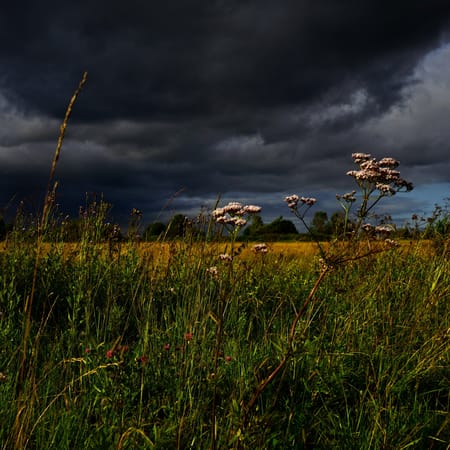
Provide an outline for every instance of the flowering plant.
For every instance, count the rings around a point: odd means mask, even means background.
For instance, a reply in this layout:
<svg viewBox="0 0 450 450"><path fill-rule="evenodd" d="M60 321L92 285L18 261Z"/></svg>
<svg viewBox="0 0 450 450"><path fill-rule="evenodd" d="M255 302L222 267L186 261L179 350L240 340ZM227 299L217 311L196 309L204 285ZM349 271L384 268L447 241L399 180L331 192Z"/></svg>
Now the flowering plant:
<svg viewBox="0 0 450 450"><path fill-rule="evenodd" d="M225 225L232 236L233 240L237 237L241 228L246 225L248 216L261 212L262 207L253 205L247 205L243 206L240 202L230 202L223 207L217 208L212 212L212 217L216 223Z"/></svg>

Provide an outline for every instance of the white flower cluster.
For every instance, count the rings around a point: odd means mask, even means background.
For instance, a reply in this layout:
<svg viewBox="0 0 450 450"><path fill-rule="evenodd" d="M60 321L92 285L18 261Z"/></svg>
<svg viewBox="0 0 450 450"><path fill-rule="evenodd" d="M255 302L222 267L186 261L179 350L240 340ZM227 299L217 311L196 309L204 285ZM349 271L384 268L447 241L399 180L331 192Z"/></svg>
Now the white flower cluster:
<svg viewBox="0 0 450 450"><path fill-rule="evenodd" d="M256 253L260 253L264 254L268 252L268 248L266 244L264 243L259 243L261 244L257 244L253 245L252 250L252 251Z"/></svg>
<svg viewBox="0 0 450 450"><path fill-rule="evenodd" d="M312 206L316 203L317 199L310 197L303 197L299 198L299 196L295 194L285 197L285 201L290 209L295 209L298 207L298 203L300 202L304 205L308 206Z"/></svg>
<svg viewBox="0 0 450 450"><path fill-rule="evenodd" d="M354 190L351 192L349 192L342 195L336 194L336 199L338 200L342 200L349 203L352 203L356 201L356 196L355 198L356 191Z"/></svg>
<svg viewBox="0 0 450 450"><path fill-rule="evenodd" d="M393 195L402 189L410 192L413 188L413 184L400 177L400 172L394 169L399 166L399 161L387 156L378 161L369 154L361 153L353 153L352 156L354 162L359 165L359 170L352 170L347 172L347 175L354 177L358 184L365 183L372 184L374 189L378 190L381 195Z"/></svg>
<svg viewBox="0 0 450 450"><path fill-rule="evenodd" d="M258 206L252 205L247 205L243 206L240 202L230 202L226 206L219 208L215 209L212 213L213 218L217 223L228 224L238 227L244 226L248 222L243 216L251 214L256 214L260 212L262 208Z"/></svg>
<svg viewBox="0 0 450 450"><path fill-rule="evenodd" d="M388 236L393 232L395 231L395 227L393 225L387 224L380 225L374 226L368 223L367 223L361 226L361 228L367 233L374 236Z"/></svg>
<svg viewBox="0 0 450 450"><path fill-rule="evenodd" d="M224 261L232 261L232 256L227 253L223 253L225 254L220 254L219 256L219 260Z"/></svg>
<svg viewBox="0 0 450 450"><path fill-rule="evenodd" d="M211 268L206 269L206 271L212 278L217 279L219 274L218 270L216 266L209 267Z"/></svg>

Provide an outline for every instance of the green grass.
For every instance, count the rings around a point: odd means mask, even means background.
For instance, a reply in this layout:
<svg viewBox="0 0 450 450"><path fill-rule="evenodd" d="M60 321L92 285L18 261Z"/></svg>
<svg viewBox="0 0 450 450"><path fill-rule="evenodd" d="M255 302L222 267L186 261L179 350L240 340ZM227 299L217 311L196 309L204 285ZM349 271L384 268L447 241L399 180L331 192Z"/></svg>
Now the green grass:
<svg viewBox="0 0 450 450"><path fill-rule="evenodd" d="M230 262L218 260L217 250L201 242L180 241L171 244L168 261L148 256L134 243L117 244L112 254L92 242L92 232L77 245L53 244L39 253L36 242L12 236L0 256L0 386L1 448L60 449L94 448L205 449L211 448L274 449L298 448L331 449L443 449L449 444L450 321L449 317L450 281L447 255L412 251L392 250L342 265L326 274L303 314L299 315L293 337L289 337L290 327L317 279L320 270L314 257L307 262L277 254L237 256ZM27 339L24 333L27 317L24 306L36 278ZM286 355L286 363L268 384L262 385ZM19 377L23 350L26 363L23 381ZM206 270L214 265L218 270L217 279Z"/></svg>

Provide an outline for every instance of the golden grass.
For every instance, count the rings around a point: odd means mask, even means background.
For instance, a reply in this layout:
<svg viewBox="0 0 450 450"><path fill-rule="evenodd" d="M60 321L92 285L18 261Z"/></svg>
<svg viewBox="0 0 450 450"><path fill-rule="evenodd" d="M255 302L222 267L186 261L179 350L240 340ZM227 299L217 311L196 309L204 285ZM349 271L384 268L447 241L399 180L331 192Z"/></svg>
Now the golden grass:
<svg viewBox="0 0 450 450"><path fill-rule="evenodd" d="M200 243L190 245L175 241L173 242L143 242L135 244L122 243L115 248L120 248L120 253L126 253L132 248L136 248L141 255L154 258L164 257L164 259L169 255L181 250L186 251L186 247L191 247L190 252L198 254L202 252L217 255L230 251L230 244L225 242L204 244ZM312 257L317 255L318 251L316 243L312 242L267 242L268 253L288 257ZM403 252L412 252L430 256L433 252L432 242L427 240L402 240L400 250ZM81 248L81 243L61 243L55 244L43 243L43 252L46 253L53 247L57 246L63 249L66 256L73 256L80 252ZM236 249L242 247L240 254L244 257L252 255L252 248L255 243L246 243L244 244L239 242L234 245ZM109 252L109 244L97 244L97 248L105 252ZM12 244L4 241L0 243L0 252L4 252L7 246ZM329 244L325 243L323 245L325 250Z"/></svg>

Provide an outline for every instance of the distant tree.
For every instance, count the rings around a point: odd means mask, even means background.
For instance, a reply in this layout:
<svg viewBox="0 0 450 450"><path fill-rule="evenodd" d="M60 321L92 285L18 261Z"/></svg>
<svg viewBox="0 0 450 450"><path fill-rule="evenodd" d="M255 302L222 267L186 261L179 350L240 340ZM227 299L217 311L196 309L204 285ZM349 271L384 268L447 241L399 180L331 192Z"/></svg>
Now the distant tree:
<svg viewBox="0 0 450 450"><path fill-rule="evenodd" d="M345 213L340 211L338 212L334 212L331 217L330 220L330 227L331 236L342 236L346 231L350 231L351 229L351 225L348 221L347 226L347 230L344 229L346 228Z"/></svg>
<svg viewBox="0 0 450 450"><path fill-rule="evenodd" d="M246 238L254 238L260 234L264 228L264 224L262 219L260 215L254 215L251 220L250 224L245 228L243 232L243 236Z"/></svg>
<svg viewBox="0 0 450 450"><path fill-rule="evenodd" d="M183 237L186 231L187 219L184 215L180 214L175 214L170 221L167 226L167 231L166 236L169 238Z"/></svg>
<svg viewBox="0 0 450 450"><path fill-rule="evenodd" d="M326 239L330 237L331 233L331 229L327 213L323 211L317 211L314 215L310 225L311 232L319 239Z"/></svg>
<svg viewBox="0 0 450 450"><path fill-rule="evenodd" d="M143 239L146 240L155 240L159 237L164 234L166 230L166 226L164 223L160 222L153 222L146 227L143 234Z"/></svg>
<svg viewBox="0 0 450 450"><path fill-rule="evenodd" d="M242 237L247 240L261 240L274 241L282 239L284 240L298 237L298 232L293 222L285 219L281 216L270 223L265 225L260 216L254 216L250 224L243 232Z"/></svg>
<svg viewBox="0 0 450 450"><path fill-rule="evenodd" d="M293 222L285 219L281 216L269 224L264 227L264 233L267 233L279 235L294 234L299 234Z"/></svg>

